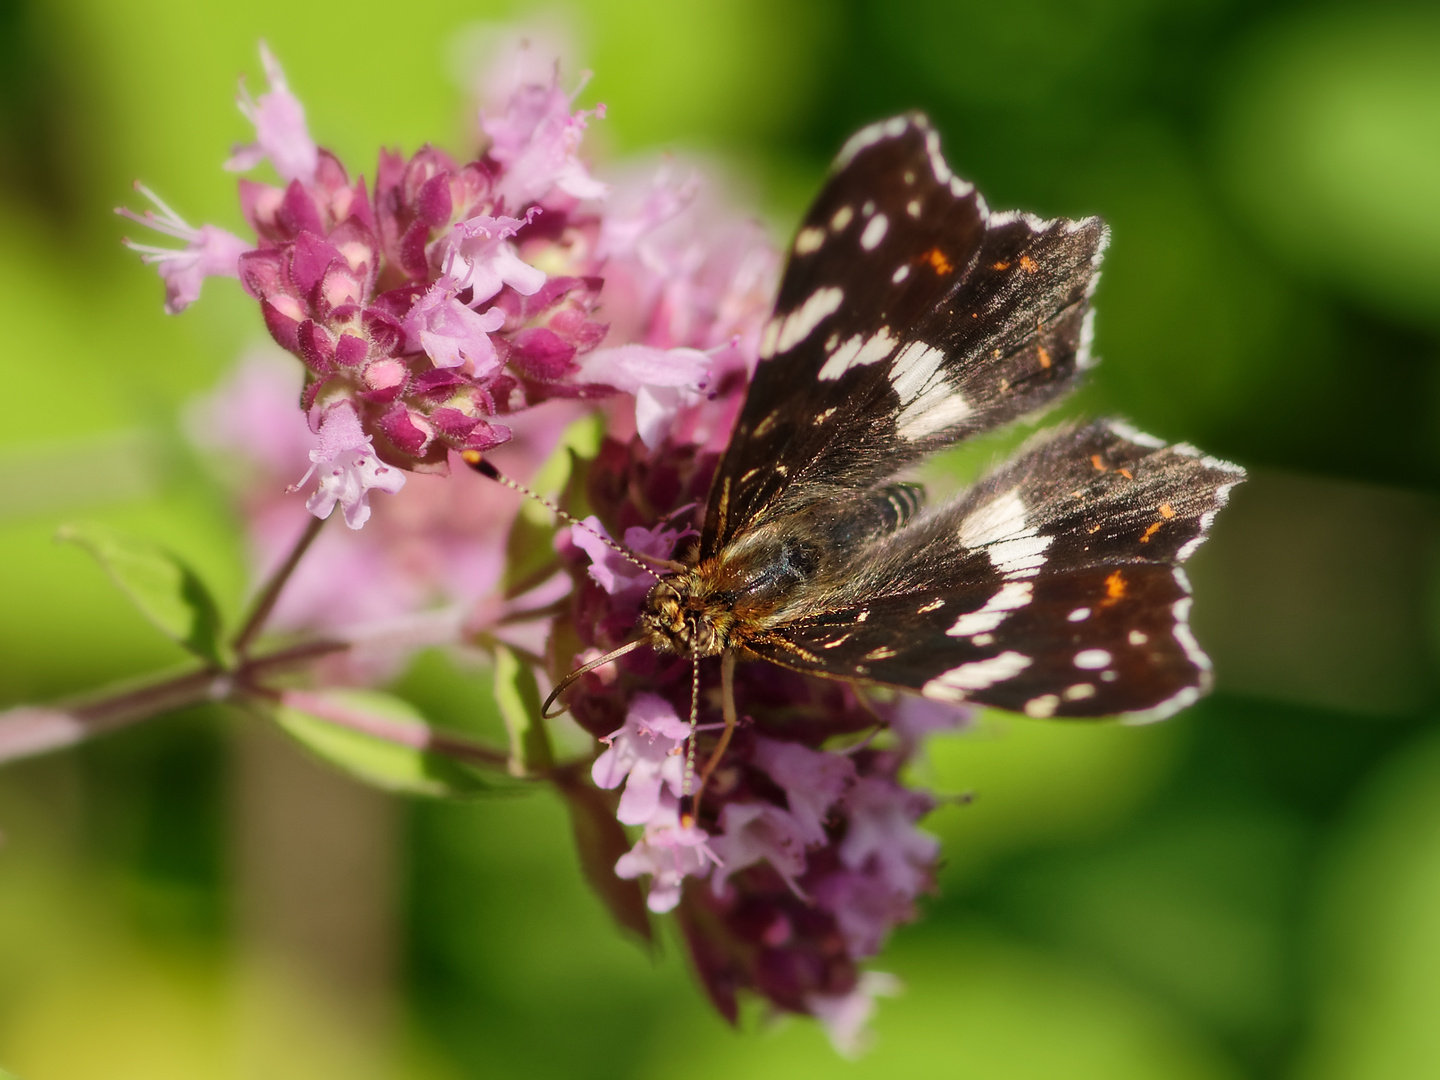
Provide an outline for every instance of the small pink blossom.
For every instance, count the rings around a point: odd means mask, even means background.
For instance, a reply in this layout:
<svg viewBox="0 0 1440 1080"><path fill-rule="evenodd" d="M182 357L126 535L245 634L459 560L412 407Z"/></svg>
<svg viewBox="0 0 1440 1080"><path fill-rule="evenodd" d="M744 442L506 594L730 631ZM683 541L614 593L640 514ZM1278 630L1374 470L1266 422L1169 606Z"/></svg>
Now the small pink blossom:
<svg viewBox="0 0 1440 1080"><path fill-rule="evenodd" d="M342 506L347 527L360 529L370 517L369 490L376 489L394 494L404 487L405 473L381 462L371 448L372 438L361 430L359 418L347 403L328 409L320 423L317 446L310 454L312 466L296 487L303 486L312 474L317 474L318 487L305 504L310 513L321 519L327 518L338 502Z"/></svg>
<svg viewBox="0 0 1440 1080"><path fill-rule="evenodd" d="M592 778L598 787L612 789L625 782L617 814L618 820L629 825L646 825L659 810L662 790L667 787L674 797L680 796L683 779L683 747L691 733L688 721L680 719L669 702L654 693L641 693L632 698L624 727L602 740L610 744L592 765Z"/></svg>
<svg viewBox="0 0 1440 1080"><path fill-rule="evenodd" d="M319 162L319 149L308 133L303 106L291 91L280 65L263 41L260 46L260 54L270 89L253 100L242 83L238 102L240 110L256 127L256 139L254 143L236 147L224 167L231 171L247 171L268 157L279 176L288 181L297 180L306 185L314 182Z"/></svg>
<svg viewBox="0 0 1440 1080"><path fill-rule="evenodd" d="M469 363L472 376L483 377L499 366L494 345L489 335L503 327L506 313L496 307L479 314L456 299L458 285L450 278L441 278L411 308L402 321L408 342L427 354L436 368L459 368Z"/></svg>
<svg viewBox="0 0 1440 1080"><path fill-rule="evenodd" d="M647 447L655 448L663 441L675 416L682 406L696 401L708 378L712 362L710 355L700 350L683 347L661 349L636 343L594 350L581 358L578 379L584 383L610 386L634 395L636 399L636 428Z"/></svg>
<svg viewBox="0 0 1440 1080"><path fill-rule="evenodd" d="M811 1012L824 1026L836 1050L846 1057L856 1058L867 1048L871 1039L869 1024L874 1012L877 996L896 996L902 989L901 983L895 976L882 972L862 972L855 987L849 994L837 995L812 994L807 997L806 1002Z"/></svg>
<svg viewBox="0 0 1440 1080"><path fill-rule="evenodd" d="M599 199L608 194L608 186L593 179L578 156L579 145L590 116L604 116L603 105L592 111L570 112L571 98L559 88L557 72L549 84L528 84L517 88L503 112L493 116L482 113L480 125L491 142L489 154L506 169L496 188L508 207L518 210L544 197L553 187L576 199Z"/></svg>
<svg viewBox="0 0 1440 1080"><path fill-rule="evenodd" d="M856 781L855 765L850 758L831 752L816 750L797 743L758 737L755 746L755 761L785 793L788 807L805 844L817 844L826 840L825 821L830 809Z"/></svg>
<svg viewBox="0 0 1440 1080"><path fill-rule="evenodd" d="M598 518L592 516L584 520L584 526L571 525L570 534L571 541L590 557L589 576L612 597L648 590L655 582L654 574L630 561L610 547L601 537L610 537ZM662 526L651 529L636 526L625 530L624 546L636 554L667 558L673 554L676 542L685 534Z"/></svg>
<svg viewBox="0 0 1440 1080"><path fill-rule="evenodd" d="M712 848L723 869L712 880L717 896L731 874L761 861L768 862L797 896L805 898L796 880L806 869L806 839L802 828L788 811L769 803L729 803L722 809L719 819L721 834L713 839Z"/></svg>
<svg viewBox="0 0 1440 1080"><path fill-rule="evenodd" d="M897 888L877 873L843 870L827 875L812 888L816 906L833 914L851 955L858 958L877 954L894 928L913 919L916 913L914 894Z"/></svg>
<svg viewBox="0 0 1440 1080"><path fill-rule="evenodd" d="M688 876L703 878L718 860L708 843L710 835L695 826L682 826L679 821L678 804L673 798L662 798L661 804L640 841L616 862L615 873L626 880L649 874L652 878L647 897L647 905L652 912L663 913L672 910L679 902L684 878Z"/></svg>
<svg viewBox="0 0 1440 1080"><path fill-rule="evenodd" d="M896 735L907 754L915 751L927 735L937 732L957 730L967 725L973 717L975 711L971 706L939 701L908 694L899 696L885 711L889 728Z"/></svg>
<svg viewBox="0 0 1440 1080"><path fill-rule="evenodd" d="M116 212L157 232L185 242L185 248L174 249L136 243L127 239L125 245L140 254L143 263L156 266L166 286L166 313L177 314L199 298L204 277L213 276L239 277L239 258L252 246L234 234L213 225L191 226L149 188L137 182L134 188L152 202L159 211L146 209L142 214L120 207Z"/></svg>
<svg viewBox="0 0 1440 1080"><path fill-rule="evenodd" d="M544 85L554 79L557 70L575 70L575 60L580 54L573 28L562 15L550 9L526 18L523 22L476 23L462 31L455 44L454 57L480 108L492 112L503 109L520 88L530 85Z"/></svg>
<svg viewBox="0 0 1440 1080"><path fill-rule="evenodd" d="M491 299L507 285L523 296L533 295L543 287L547 279L544 272L522 260L508 239L529 223L532 214L523 219L503 216L478 215L454 226L438 248L443 273L454 280L456 289L473 290L472 305Z"/></svg>
<svg viewBox="0 0 1440 1080"><path fill-rule="evenodd" d="M849 828L839 847L840 860L847 867L854 870L870 867L899 892L913 897L930 884L930 871L938 854L939 842L932 836L918 829L913 823L933 806L932 800L924 794L906 789L888 778L869 776L859 778L846 794L844 801L849 817Z"/></svg>

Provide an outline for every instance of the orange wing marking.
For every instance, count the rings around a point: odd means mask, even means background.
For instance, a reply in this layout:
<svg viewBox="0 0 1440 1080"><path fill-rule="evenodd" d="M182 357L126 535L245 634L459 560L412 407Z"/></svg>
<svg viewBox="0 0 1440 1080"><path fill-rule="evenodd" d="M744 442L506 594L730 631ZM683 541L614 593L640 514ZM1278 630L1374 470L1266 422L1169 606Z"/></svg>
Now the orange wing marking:
<svg viewBox="0 0 1440 1080"><path fill-rule="evenodd" d="M1105 579L1106 597L1098 605L1103 608L1113 605L1125 597L1127 592L1127 584L1122 571L1116 570Z"/></svg>
<svg viewBox="0 0 1440 1080"><path fill-rule="evenodd" d="M939 247L933 247L921 257L928 262L938 275L948 275L954 270L953 265Z"/></svg>

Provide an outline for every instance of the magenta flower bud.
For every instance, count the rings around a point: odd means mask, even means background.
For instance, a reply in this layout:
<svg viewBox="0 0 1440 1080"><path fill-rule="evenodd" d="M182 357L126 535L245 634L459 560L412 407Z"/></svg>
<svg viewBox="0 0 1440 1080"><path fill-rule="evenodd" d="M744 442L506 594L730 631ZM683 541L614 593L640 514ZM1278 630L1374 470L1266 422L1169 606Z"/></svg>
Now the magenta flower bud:
<svg viewBox="0 0 1440 1080"><path fill-rule="evenodd" d="M435 434L434 427L416 411L398 405L385 413L380 421L380 428L390 442L405 453L418 458L425 454Z"/></svg>
<svg viewBox="0 0 1440 1080"><path fill-rule="evenodd" d="M363 378L366 388L373 392L398 391L404 387L409 375L408 368L399 359L387 358L369 364L365 369Z"/></svg>

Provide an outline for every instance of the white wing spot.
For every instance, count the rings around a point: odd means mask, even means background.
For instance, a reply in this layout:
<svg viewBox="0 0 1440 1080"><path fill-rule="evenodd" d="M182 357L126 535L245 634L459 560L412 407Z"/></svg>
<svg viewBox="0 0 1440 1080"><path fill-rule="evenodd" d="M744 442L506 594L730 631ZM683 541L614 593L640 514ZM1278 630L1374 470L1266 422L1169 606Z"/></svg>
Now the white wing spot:
<svg viewBox="0 0 1440 1080"><path fill-rule="evenodd" d="M1093 354L1094 330L1094 319L1095 309L1091 308L1086 313L1082 321L1076 356L1076 366L1078 370L1084 371L1094 367L1098 360Z"/></svg>
<svg viewBox="0 0 1440 1080"><path fill-rule="evenodd" d="M915 340L895 357L890 373L890 380L903 405L907 405L916 400L939 370L945 359L945 351Z"/></svg>
<svg viewBox="0 0 1440 1080"><path fill-rule="evenodd" d="M1091 609L1087 607L1082 607L1072 610L1067 617L1068 621L1075 622L1085 621L1091 614Z"/></svg>
<svg viewBox="0 0 1440 1080"><path fill-rule="evenodd" d="M900 414L897 432L902 438L913 441L946 429L958 423L971 414L973 410L967 401L942 378L927 389L925 393Z"/></svg>
<svg viewBox="0 0 1440 1080"><path fill-rule="evenodd" d="M926 148L932 170L937 180L941 183L948 183L953 175L941 153L938 134L932 131L927 133L926 140Z"/></svg>
<svg viewBox="0 0 1440 1080"><path fill-rule="evenodd" d="M995 630L1004 620L1008 614L1029 604L1033 598L1033 587L1029 581L1008 582L980 608L975 611L962 614L946 633L948 637L968 637Z"/></svg>
<svg viewBox="0 0 1440 1080"><path fill-rule="evenodd" d="M1025 704L1024 709L1025 714L1033 718L1047 718L1053 715L1060 702L1060 698L1053 694L1047 694L1032 699Z"/></svg>
<svg viewBox="0 0 1440 1080"><path fill-rule="evenodd" d="M906 170L903 174L903 179L905 184L910 185L915 182L915 173L911 170Z"/></svg>
<svg viewBox="0 0 1440 1080"><path fill-rule="evenodd" d="M986 647L994 643L995 639L994 635L989 633L975 635L972 639L972 643L981 647Z"/></svg>
<svg viewBox="0 0 1440 1080"><path fill-rule="evenodd" d="M1074 701L1083 700L1094 696L1096 692L1095 686L1089 683L1083 683L1069 686L1063 693L1065 700Z"/></svg>
<svg viewBox="0 0 1440 1080"><path fill-rule="evenodd" d="M841 288L832 286L817 289L801 305L786 316L777 338L775 350L782 353L787 352L809 336L823 320L839 309L845 295Z"/></svg>
<svg viewBox="0 0 1440 1080"><path fill-rule="evenodd" d="M825 380L836 380L852 368L875 363L889 357L897 343L891 335L889 326L883 326L868 338L856 335L839 345L830 355L818 373L818 378Z"/></svg>
<svg viewBox="0 0 1440 1080"><path fill-rule="evenodd" d="M965 699L968 692L984 689L1012 678L1021 673L1033 663L1033 659L1014 651L1005 651L994 657L961 665L945 672L925 683L921 690L922 695L933 699L959 701Z"/></svg>
<svg viewBox="0 0 1440 1080"><path fill-rule="evenodd" d="M817 425L823 424L837 411L837 407L832 407L823 411L815 416L812 422Z"/></svg>
<svg viewBox="0 0 1440 1080"><path fill-rule="evenodd" d="M1087 670L1097 670L1108 667L1112 661L1111 653L1103 649L1086 649L1077 653L1074 658L1074 663L1076 667Z"/></svg>
<svg viewBox="0 0 1440 1080"><path fill-rule="evenodd" d="M1052 539L1027 526L1025 505L1017 493L1011 492L999 496L974 510L963 519L957 532L962 545L968 548L983 548L996 568L1009 578L1026 578L1035 576L1044 563L1044 554Z"/></svg>
<svg viewBox="0 0 1440 1080"><path fill-rule="evenodd" d="M924 605L917 609L917 614L925 614L939 609L945 605L945 599L938 599Z"/></svg>
<svg viewBox="0 0 1440 1080"><path fill-rule="evenodd" d="M868 217L875 212L875 204L873 200L866 200L862 207L862 215Z"/></svg>
<svg viewBox="0 0 1440 1080"><path fill-rule="evenodd" d="M909 276L910 270L908 263L900 265L892 275L892 283L899 284L905 280Z"/></svg>
<svg viewBox="0 0 1440 1080"><path fill-rule="evenodd" d="M774 354L782 322L779 317L772 317L766 324L763 331L759 351L759 355L762 360L770 358Z"/></svg>
<svg viewBox="0 0 1440 1080"><path fill-rule="evenodd" d="M917 341L910 344L896 356L890 375L891 382L902 404L902 410L897 418L898 435L912 441L952 426L973 412L971 406L950 383L941 370L946 356L944 351Z"/></svg>
<svg viewBox="0 0 1440 1080"><path fill-rule="evenodd" d="M1128 639L1131 645L1138 646L1143 645L1149 640L1147 634L1137 630L1133 630L1129 632Z"/></svg>
<svg viewBox="0 0 1440 1080"><path fill-rule="evenodd" d="M807 255L820 249L826 238L826 230L822 227L808 227L801 230L797 236L794 245L795 252L800 255Z"/></svg>
<svg viewBox="0 0 1440 1080"><path fill-rule="evenodd" d="M860 244L866 250L873 250L881 243L888 228L888 218L883 214L876 214L867 224L861 235Z"/></svg>
<svg viewBox="0 0 1440 1080"><path fill-rule="evenodd" d="M914 218L919 218L921 213L922 205L921 200L917 198L910 200L907 204L907 213Z"/></svg>
<svg viewBox="0 0 1440 1080"><path fill-rule="evenodd" d="M865 654L865 659L870 660L876 660L890 658L897 655L897 651L891 647L881 646Z"/></svg>
<svg viewBox="0 0 1440 1080"><path fill-rule="evenodd" d="M853 218L853 211L851 207L847 205L837 210L831 219L830 224L832 230L837 233L841 232L846 228Z"/></svg>

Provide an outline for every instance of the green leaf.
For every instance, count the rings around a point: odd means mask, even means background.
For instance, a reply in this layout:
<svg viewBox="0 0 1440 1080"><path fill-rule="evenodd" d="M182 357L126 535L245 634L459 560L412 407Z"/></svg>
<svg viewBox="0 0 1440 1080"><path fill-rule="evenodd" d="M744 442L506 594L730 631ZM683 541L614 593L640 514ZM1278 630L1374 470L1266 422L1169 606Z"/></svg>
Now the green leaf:
<svg viewBox="0 0 1440 1080"><path fill-rule="evenodd" d="M330 690L316 693L290 693L273 714L280 727L318 757L365 782L388 791L435 798L461 798L491 791L495 788L480 772L446 755L427 749L438 735L411 704L392 695L374 691Z"/></svg>
<svg viewBox="0 0 1440 1080"><path fill-rule="evenodd" d="M637 879L620 879L615 872L615 862L631 848L631 841L616 818L618 793L597 790L572 770L566 770L557 777L556 782L570 813L573 833L584 876L620 928L635 934L646 943L653 943L653 930L643 892Z"/></svg>
<svg viewBox="0 0 1440 1080"><path fill-rule="evenodd" d="M200 658L222 667L228 667L231 659L219 610L212 593L192 568L172 553L150 541L96 524L66 525L57 532L57 539L78 544L99 562L119 588L157 628Z"/></svg>
<svg viewBox="0 0 1440 1080"><path fill-rule="evenodd" d="M553 767L554 758L547 731L541 716L541 698L533 671L508 648L498 643L494 646L495 660L495 697L510 737L511 772L517 776L546 771Z"/></svg>

